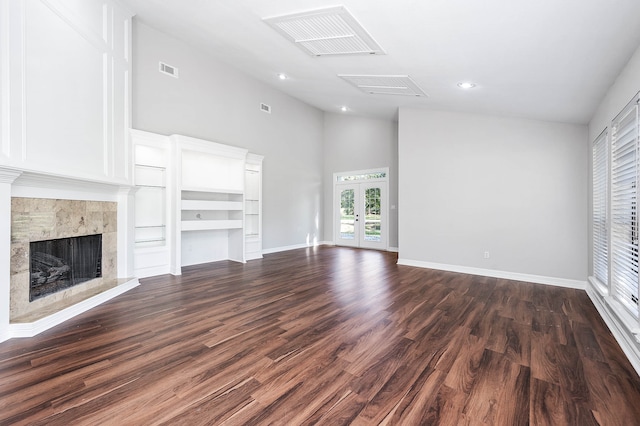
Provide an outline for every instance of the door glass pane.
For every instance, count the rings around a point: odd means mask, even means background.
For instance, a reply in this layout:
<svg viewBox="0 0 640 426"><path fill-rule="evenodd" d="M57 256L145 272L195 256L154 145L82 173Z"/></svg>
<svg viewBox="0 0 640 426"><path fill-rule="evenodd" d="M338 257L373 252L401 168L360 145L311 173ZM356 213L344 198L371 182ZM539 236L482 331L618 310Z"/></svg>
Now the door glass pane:
<svg viewBox="0 0 640 426"><path fill-rule="evenodd" d="M337 177L338 182L343 182L359 180L376 179L382 179L386 177L386 172L376 172L372 173L361 174L351 175L341 175Z"/></svg>
<svg viewBox="0 0 640 426"><path fill-rule="evenodd" d="M365 241L377 242L381 241L381 193L380 188L367 188L364 195L365 197L365 222L364 237Z"/></svg>
<svg viewBox="0 0 640 426"><path fill-rule="evenodd" d="M340 203L340 237L343 239L353 240L355 236L354 203L355 203L354 193L354 189L345 189L341 190Z"/></svg>

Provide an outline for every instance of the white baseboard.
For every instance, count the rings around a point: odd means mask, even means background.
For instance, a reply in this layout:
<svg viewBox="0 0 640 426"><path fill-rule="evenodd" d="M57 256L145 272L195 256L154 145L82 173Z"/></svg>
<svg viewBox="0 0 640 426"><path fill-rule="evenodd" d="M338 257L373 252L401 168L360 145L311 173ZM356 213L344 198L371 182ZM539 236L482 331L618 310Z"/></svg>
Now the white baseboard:
<svg viewBox="0 0 640 426"><path fill-rule="evenodd" d="M245 254L245 260L248 261L252 260L261 259L263 258L262 253L263 252L256 252L249 254Z"/></svg>
<svg viewBox="0 0 640 426"><path fill-rule="evenodd" d="M397 264L403 265L454 272L485 276L497 278L551 285L582 290L586 290L586 281L575 280L560 278L510 272L487 269L454 265L443 264L428 262L399 258Z"/></svg>
<svg viewBox="0 0 640 426"><path fill-rule="evenodd" d="M280 247L269 249L265 249L261 252L264 254L268 254L297 249L311 247L324 245L331 246L335 246L335 243L332 241L322 241L315 244L301 244L289 246ZM389 247L386 251L393 252L397 252L400 250L396 247Z"/></svg>
<svg viewBox="0 0 640 426"><path fill-rule="evenodd" d="M19 323L9 324L9 338L32 337L55 326L60 324L65 321L83 313L129 290L138 286L139 282L137 277L126 282L60 311L31 323Z"/></svg>
<svg viewBox="0 0 640 426"><path fill-rule="evenodd" d="M170 270L169 265L163 265L159 266L145 268L135 269L134 274L137 278L142 278L153 277L155 276L169 274Z"/></svg>
<svg viewBox="0 0 640 426"><path fill-rule="evenodd" d="M587 286L586 291L592 302L614 337L629 360L636 372L640 375L640 344L636 340L634 336L608 307L601 296L591 286Z"/></svg>
<svg viewBox="0 0 640 426"><path fill-rule="evenodd" d="M328 242L321 241L314 244L306 244L306 243L294 245L278 247L275 248L265 249L262 250L263 255L265 254L269 254L298 249L304 248L313 247L324 245L332 245L332 243Z"/></svg>

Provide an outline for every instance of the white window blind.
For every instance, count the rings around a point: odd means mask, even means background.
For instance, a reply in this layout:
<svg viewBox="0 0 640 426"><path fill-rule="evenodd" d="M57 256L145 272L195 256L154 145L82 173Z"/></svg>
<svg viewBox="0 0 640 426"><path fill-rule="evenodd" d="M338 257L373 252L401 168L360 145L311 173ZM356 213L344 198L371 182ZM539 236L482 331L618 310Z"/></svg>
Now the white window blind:
<svg viewBox="0 0 640 426"><path fill-rule="evenodd" d="M608 133L605 129L596 139L593 144L592 150L593 172L592 176L593 198L592 220L593 228L593 275L597 279L600 290L604 293L608 293L608 233L607 228L608 208Z"/></svg>
<svg viewBox="0 0 640 426"><path fill-rule="evenodd" d="M619 302L636 318L638 317L638 237L637 192L638 176L640 169L639 164L638 115L638 97L631 101L612 122L611 139L611 235L611 288L612 296Z"/></svg>

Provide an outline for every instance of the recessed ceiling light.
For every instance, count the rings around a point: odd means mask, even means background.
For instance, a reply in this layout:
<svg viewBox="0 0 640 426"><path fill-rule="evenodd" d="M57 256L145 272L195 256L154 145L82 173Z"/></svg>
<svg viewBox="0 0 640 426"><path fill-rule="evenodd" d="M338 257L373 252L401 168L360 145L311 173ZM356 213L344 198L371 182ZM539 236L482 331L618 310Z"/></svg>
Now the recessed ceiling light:
<svg viewBox="0 0 640 426"><path fill-rule="evenodd" d="M278 79L281 80L287 80L289 78L286 74L282 73L279 73L278 75Z"/></svg>
<svg viewBox="0 0 640 426"><path fill-rule="evenodd" d="M343 106L339 109L343 112L347 112L348 111L348 107L347 106Z"/></svg>
<svg viewBox="0 0 640 426"><path fill-rule="evenodd" d="M463 89L470 89L476 86L477 85L471 82L461 82L457 84L457 86Z"/></svg>

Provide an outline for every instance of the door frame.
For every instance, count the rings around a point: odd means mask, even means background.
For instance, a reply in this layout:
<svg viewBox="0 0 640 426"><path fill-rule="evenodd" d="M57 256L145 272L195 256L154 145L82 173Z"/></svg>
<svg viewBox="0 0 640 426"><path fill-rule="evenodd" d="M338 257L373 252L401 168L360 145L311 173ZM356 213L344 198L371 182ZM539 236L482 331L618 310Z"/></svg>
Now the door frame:
<svg viewBox="0 0 640 426"><path fill-rule="evenodd" d="M337 230L339 225L337 222L337 214L338 204L336 199L337 195L337 189L339 185L376 183L380 183L383 188L383 206L380 208L384 216L382 224L383 228L383 241L376 247L362 245L358 242L354 247L371 248L388 251L389 247L389 202L389 167L381 167L379 168L362 170L339 172L333 173L332 197L332 239L335 245L337 245ZM367 178L366 176L372 174L383 174L385 177L377 178ZM347 176L354 178L343 181L339 179Z"/></svg>

